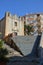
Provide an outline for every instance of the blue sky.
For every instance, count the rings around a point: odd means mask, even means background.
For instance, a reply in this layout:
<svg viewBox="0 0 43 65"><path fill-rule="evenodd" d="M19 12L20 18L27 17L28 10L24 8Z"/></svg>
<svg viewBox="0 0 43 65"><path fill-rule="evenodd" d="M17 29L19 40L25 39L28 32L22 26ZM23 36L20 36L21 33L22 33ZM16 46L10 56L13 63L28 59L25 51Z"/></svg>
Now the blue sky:
<svg viewBox="0 0 43 65"><path fill-rule="evenodd" d="M9 11L10 12L12 13L10 14L16 14L20 16L22 16L28 13L32 13L43 12L43 0L0 0L0 18L2 18L4 16L5 12Z"/></svg>

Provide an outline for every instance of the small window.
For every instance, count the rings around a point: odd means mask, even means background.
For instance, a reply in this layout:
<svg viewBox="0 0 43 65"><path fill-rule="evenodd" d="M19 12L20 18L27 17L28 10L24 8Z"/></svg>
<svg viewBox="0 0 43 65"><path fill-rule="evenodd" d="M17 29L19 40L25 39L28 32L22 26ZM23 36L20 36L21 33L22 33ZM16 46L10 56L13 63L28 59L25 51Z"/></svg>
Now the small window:
<svg viewBox="0 0 43 65"><path fill-rule="evenodd" d="M17 36L17 32L14 32L15 36Z"/></svg>
<svg viewBox="0 0 43 65"><path fill-rule="evenodd" d="M10 13L8 13L8 16L10 16Z"/></svg>
<svg viewBox="0 0 43 65"><path fill-rule="evenodd" d="M17 22L15 22L15 26L17 26Z"/></svg>

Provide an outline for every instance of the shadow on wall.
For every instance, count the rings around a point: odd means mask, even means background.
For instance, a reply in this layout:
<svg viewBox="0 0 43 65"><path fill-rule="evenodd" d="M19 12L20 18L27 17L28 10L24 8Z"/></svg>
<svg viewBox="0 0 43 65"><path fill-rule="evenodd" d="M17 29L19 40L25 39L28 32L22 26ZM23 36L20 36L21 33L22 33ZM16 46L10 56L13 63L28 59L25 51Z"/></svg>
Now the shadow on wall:
<svg viewBox="0 0 43 65"><path fill-rule="evenodd" d="M43 58L43 48L41 47L39 47L39 54L40 58Z"/></svg>
<svg viewBox="0 0 43 65"><path fill-rule="evenodd" d="M32 56L40 57L39 56L39 47L41 39L41 35L38 35L33 47L32 52L31 51Z"/></svg>

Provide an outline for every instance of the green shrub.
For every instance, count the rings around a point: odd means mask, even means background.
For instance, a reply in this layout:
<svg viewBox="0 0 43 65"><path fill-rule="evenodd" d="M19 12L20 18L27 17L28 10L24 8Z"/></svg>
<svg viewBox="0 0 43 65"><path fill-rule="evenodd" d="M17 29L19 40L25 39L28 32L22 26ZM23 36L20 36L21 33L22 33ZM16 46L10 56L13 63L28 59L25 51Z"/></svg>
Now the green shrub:
<svg viewBox="0 0 43 65"><path fill-rule="evenodd" d="M7 56L6 55L8 54L8 50L7 49L3 47L4 41L0 40L0 61L5 61L9 59L5 57Z"/></svg>
<svg viewBox="0 0 43 65"><path fill-rule="evenodd" d="M4 41L3 42L0 38L0 49L3 47Z"/></svg>

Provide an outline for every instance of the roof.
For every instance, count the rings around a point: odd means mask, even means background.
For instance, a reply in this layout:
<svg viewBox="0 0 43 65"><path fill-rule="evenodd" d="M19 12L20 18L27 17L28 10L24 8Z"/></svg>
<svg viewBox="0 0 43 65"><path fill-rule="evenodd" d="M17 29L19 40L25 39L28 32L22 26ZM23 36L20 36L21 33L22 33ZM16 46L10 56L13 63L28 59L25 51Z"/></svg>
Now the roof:
<svg viewBox="0 0 43 65"><path fill-rule="evenodd" d="M16 37L12 37L12 41L13 40L17 47L19 47L20 51L25 55L27 55L31 53L36 39L38 37L36 36L14 36Z"/></svg>

